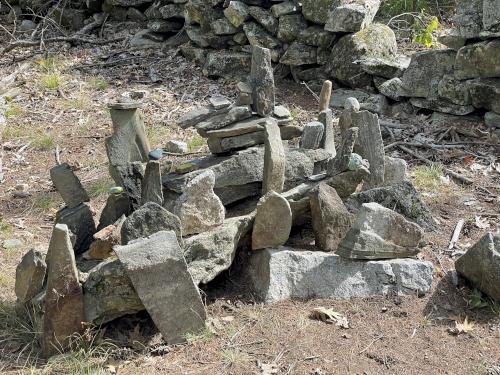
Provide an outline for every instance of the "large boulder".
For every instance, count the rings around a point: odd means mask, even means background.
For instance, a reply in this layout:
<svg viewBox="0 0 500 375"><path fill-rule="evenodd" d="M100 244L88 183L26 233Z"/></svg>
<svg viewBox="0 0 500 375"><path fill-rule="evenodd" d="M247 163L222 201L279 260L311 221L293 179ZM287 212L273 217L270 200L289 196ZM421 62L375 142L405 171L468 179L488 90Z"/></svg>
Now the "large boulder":
<svg viewBox="0 0 500 375"><path fill-rule="evenodd" d="M331 76L336 79L345 84L352 87L362 87L370 85L372 77L364 71L360 65L354 62L358 60L373 58L379 58L391 60L396 56L397 48L396 38L394 33L388 26L380 24L372 24L366 28L353 34L349 34L344 36L333 46L328 64L328 68Z"/></svg>
<svg viewBox="0 0 500 375"><path fill-rule="evenodd" d="M408 259L399 259L361 262L361 261L344 259L335 254L313 251L307 251L285 248L278 249L267 249L252 253L248 273L254 289L263 301L270 303L292 298L304 299L317 298L349 299L359 297L367 297L393 295L406 295L425 294L430 290L432 282L433 264L427 261Z"/></svg>
<svg viewBox="0 0 500 375"><path fill-rule="evenodd" d="M472 105L477 108L483 108L493 112L500 113L500 78L481 78L476 80L467 81L468 88Z"/></svg>
<svg viewBox="0 0 500 375"><path fill-rule="evenodd" d="M325 30L333 32L356 32L365 28L370 25L378 10L380 5L380 0L359 0L354 2L350 1L340 1L338 6L330 8L327 21L325 26Z"/></svg>
<svg viewBox="0 0 500 375"><path fill-rule="evenodd" d="M495 236L491 233L487 233L463 255L455 261L455 265L457 272L472 282L473 285L492 298L500 301L500 236Z"/></svg>
<svg viewBox="0 0 500 375"><path fill-rule="evenodd" d="M337 6L340 2L337 0L302 0L302 12L305 18L309 21L319 24L324 25L327 21L329 16L329 12L332 8Z"/></svg>
<svg viewBox="0 0 500 375"><path fill-rule="evenodd" d="M500 77L500 64L497 62L500 61L500 39L493 39L495 40L486 41L479 43L463 46L456 54L456 58L454 64L455 68L454 72L456 79L464 79L482 77Z"/></svg>

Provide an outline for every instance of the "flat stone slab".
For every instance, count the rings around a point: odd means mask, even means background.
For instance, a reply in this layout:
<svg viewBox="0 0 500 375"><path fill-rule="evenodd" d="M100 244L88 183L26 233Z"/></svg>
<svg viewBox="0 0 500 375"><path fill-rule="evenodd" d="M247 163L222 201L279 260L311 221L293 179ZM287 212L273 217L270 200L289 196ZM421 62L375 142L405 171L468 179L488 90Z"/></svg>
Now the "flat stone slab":
<svg viewBox="0 0 500 375"><path fill-rule="evenodd" d="M186 343L186 333L198 333L205 328L206 313L197 287L188 271L186 262L173 231L160 231L147 238L135 241L125 246L116 246L115 251L140 298L155 324L168 344Z"/></svg>
<svg viewBox="0 0 500 375"><path fill-rule="evenodd" d="M335 254L313 251L308 251L282 247L252 252L250 260L248 274L255 291L265 303L270 303L293 298L305 299L318 298L348 299L358 297L370 297L374 296L426 294L431 289L433 266L431 262L405 258L379 261L360 261L343 259Z"/></svg>

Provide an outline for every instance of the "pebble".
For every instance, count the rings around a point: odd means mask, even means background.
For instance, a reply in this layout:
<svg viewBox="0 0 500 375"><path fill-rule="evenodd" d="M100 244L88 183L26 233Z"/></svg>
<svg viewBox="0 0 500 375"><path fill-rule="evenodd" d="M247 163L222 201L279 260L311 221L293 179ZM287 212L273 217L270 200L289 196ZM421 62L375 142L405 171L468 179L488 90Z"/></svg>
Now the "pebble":
<svg viewBox="0 0 500 375"><path fill-rule="evenodd" d="M22 241L18 239L8 239L3 241L2 247L7 250L9 249L13 249L18 248L22 246Z"/></svg>
<svg viewBox="0 0 500 375"><path fill-rule="evenodd" d="M157 160L161 159L163 155L163 151L160 149L158 148L153 150L148 153L148 156L150 160Z"/></svg>
<svg viewBox="0 0 500 375"><path fill-rule="evenodd" d="M123 191L123 187L119 186L114 186L109 189L109 194L113 194L117 195L122 193Z"/></svg>

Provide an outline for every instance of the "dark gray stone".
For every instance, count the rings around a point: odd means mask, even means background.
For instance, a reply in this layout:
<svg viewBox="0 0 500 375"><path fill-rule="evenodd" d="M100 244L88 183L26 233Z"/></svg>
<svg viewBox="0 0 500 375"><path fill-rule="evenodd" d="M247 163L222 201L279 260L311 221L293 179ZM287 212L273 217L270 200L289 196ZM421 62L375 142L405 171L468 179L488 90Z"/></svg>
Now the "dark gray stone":
<svg viewBox="0 0 500 375"><path fill-rule="evenodd" d="M265 141L264 164L262 189L262 193L265 194L270 191L274 191L278 193L282 192L285 180L286 158L285 152L282 141L279 128L276 122L269 119L266 122L264 133L265 135Z"/></svg>
<svg viewBox="0 0 500 375"><path fill-rule="evenodd" d="M32 249L23 256L21 261L16 268L15 294L19 302L26 303L42 291L45 279L46 271L47 267L45 261L41 252Z"/></svg>
<svg viewBox="0 0 500 375"><path fill-rule="evenodd" d="M300 147L306 149L316 149L320 147L324 132L324 127L323 123L317 121L313 121L306 124L303 131L302 136L300 140Z"/></svg>
<svg viewBox="0 0 500 375"><path fill-rule="evenodd" d="M87 251L92 241L92 237L96 231L94 220L90 208L84 202L78 206L74 208L65 207L57 212L55 222L58 224L65 224L75 237L75 241L73 247L76 255L80 254Z"/></svg>
<svg viewBox="0 0 500 375"><path fill-rule="evenodd" d="M263 117L271 115L274 111L275 99L275 93L273 69L271 62L271 54L269 49L256 46L252 46L252 64L250 76L250 84L252 88L252 103L253 110Z"/></svg>
<svg viewBox="0 0 500 375"><path fill-rule="evenodd" d="M162 206L163 202L163 197L161 173L160 166L160 162L156 161L149 161L147 164L143 180L142 181L142 191L141 204L144 205L145 203L152 202Z"/></svg>
<svg viewBox="0 0 500 375"><path fill-rule="evenodd" d="M66 205L70 208L74 208L84 202L88 202L90 199L87 193L83 187L80 181L71 168L66 162L50 169L50 177L57 191L58 191Z"/></svg>

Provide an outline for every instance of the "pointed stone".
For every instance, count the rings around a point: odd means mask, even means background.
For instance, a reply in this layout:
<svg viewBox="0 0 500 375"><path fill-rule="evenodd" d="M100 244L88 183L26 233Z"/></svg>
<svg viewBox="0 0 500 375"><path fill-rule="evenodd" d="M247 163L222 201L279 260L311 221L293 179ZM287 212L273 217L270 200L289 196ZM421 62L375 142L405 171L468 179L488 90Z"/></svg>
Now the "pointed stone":
<svg viewBox="0 0 500 375"><path fill-rule="evenodd" d="M275 93L273 69L271 62L271 53L269 49L257 46L252 46L252 61L250 77L250 84L252 88L253 108L256 113L265 117L273 114L275 102Z"/></svg>
<svg viewBox="0 0 500 375"><path fill-rule="evenodd" d="M206 313L197 287L188 271L186 262L173 231L162 231L154 234L149 237L135 241L125 246L116 246L115 251L126 271L138 295L164 339L169 345L182 343L186 342L186 334L197 334L205 328Z"/></svg>
<svg viewBox="0 0 500 375"><path fill-rule="evenodd" d="M65 224L71 232L75 236L74 249L76 255L80 254L88 250L92 241L92 237L96 231L96 229L91 210L84 202L75 208L70 208L66 207L60 210L56 214L56 224Z"/></svg>
<svg viewBox="0 0 500 375"><path fill-rule="evenodd" d="M328 109L330 104L332 89L332 82L328 80L325 80L323 84L322 89L320 94L319 105L319 111L321 112Z"/></svg>
<svg viewBox="0 0 500 375"><path fill-rule="evenodd" d="M292 222L292 214L289 202L282 196L274 191L269 192L260 199L257 205L252 235L252 250L254 250L283 245L288 239L290 234Z"/></svg>
<svg viewBox="0 0 500 375"><path fill-rule="evenodd" d="M338 245L350 228L354 220L353 215L348 212L341 199L334 188L322 182L309 194L310 198L311 213L312 219L312 224L316 242L316 246L325 251L335 251Z"/></svg>
<svg viewBox="0 0 500 375"><path fill-rule="evenodd" d="M340 243L336 253L344 258L357 259L379 259L402 258L413 256L419 253L420 249L418 247L423 235L422 229L416 224L406 220L404 217L396 212L382 206L377 203L364 203L358 213L355 223Z"/></svg>
<svg viewBox="0 0 500 375"><path fill-rule="evenodd" d="M321 122L313 121L306 124L304 128L300 142L300 147L304 149L316 149L320 146L324 131L324 126Z"/></svg>
<svg viewBox="0 0 500 375"><path fill-rule="evenodd" d="M84 202L88 202L90 199L87 193L83 187L80 181L71 168L66 162L50 169L50 176L53 183L68 208L73 208Z"/></svg>
<svg viewBox="0 0 500 375"><path fill-rule="evenodd" d="M16 268L16 274L15 291L18 301L22 303L26 303L38 294L42 290L45 278L47 266L41 252L32 249L23 256L21 261Z"/></svg>
<svg viewBox="0 0 500 375"><path fill-rule="evenodd" d="M329 152L332 158L336 156L336 150L335 146L334 133L333 114L332 110L328 108L328 109L324 110L320 112L318 120L323 124L324 128L323 136L320 145L323 148L328 152Z"/></svg>
<svg viewBox="0 0 500 375"><path fill-rule="evenodd" d="M278 193L282 192L285 180L286 157L283 144L280 133L280 130L275 120L267 118L264 132L265 134L265 142L264 165L262 191L263 195L272 190Z"/></svg>
<svg viewBox="0 0 500 375"><path fill-rule="evenodd" d="M102 210L99 222L97 229L98 231L114 223L122 216L129 216L132 211L129 198L125 194L121 193L119 194L110 194L104 207Z"/></svg>
<svg viewBox="0 0 500 375"><path fill-rule="evenodd" d="M327 176L334 176L340 173L347 171L355 143L357 139L359 129L355 127L352 127L347 129L343 138L341 146L338 153L334 159L330 159L327 166Z"/></svg>
<svg viewBox="0 0 500 375"><path fill-rule="evenodd" d="M81 332L84 319L83 308L83 292L79 282L74 253L71 243L69 228L63 224L56 224L53 230L47 255L48 275L45 303L45 309L43 327L42 349L44 356L49 357L68 349L70 335Z"/></svg>
<svg viewBox="0 0 500 375"><path fill-rule="evenodd" d="M159 205L163 205L163 195L161 178L160 161L149 161L147 164L143 180L142 181L142 196L141 201L142 205L149 202L157 203Z"/></svg>

